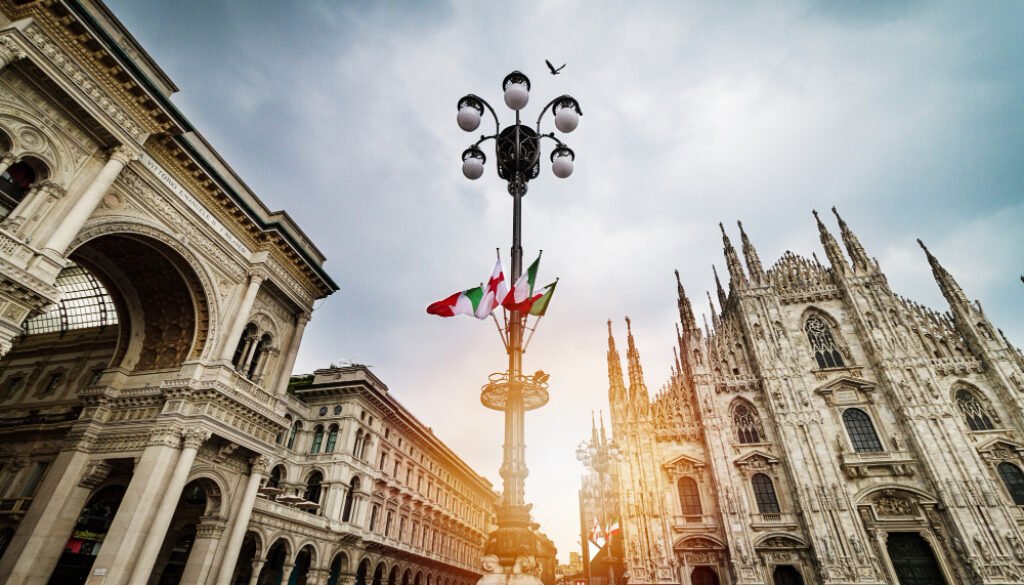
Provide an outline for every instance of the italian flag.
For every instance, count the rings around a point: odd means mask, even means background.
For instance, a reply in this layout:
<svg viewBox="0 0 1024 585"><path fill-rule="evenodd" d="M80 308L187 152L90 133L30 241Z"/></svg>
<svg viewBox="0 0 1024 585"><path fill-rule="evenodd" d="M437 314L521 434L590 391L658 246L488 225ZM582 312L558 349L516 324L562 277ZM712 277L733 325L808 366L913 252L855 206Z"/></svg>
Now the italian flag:
<svg viewBox="0 0 1024 585"><path fill-rule="evenodd" d="M506 295L507 286L505 280L501 263L499 258L494 268L486 286L480 286L455 293L444 299L431 304L427 308L427 313L443 317L452 317L458 315L470 315L482 320L490 316L498 304L497 299Z"/></svg>
<svg viewBox="0 0 1024 585"><path fill-rule="evenodd" d="M609 536L619 533L620 529L619 523L619 519L617 517L612 524L608 528L606 532Z"/></svg>
<svg viewBox="0 0 1024 585"><path fill-rule="evenodd" d="M523 304L529 302L533 296L534 287L539 266L540 254L537 258L527 269L526 272L521 275L512 288L505 297L501 304L508 310L525 312L529 310L529 304Z"/></svg>

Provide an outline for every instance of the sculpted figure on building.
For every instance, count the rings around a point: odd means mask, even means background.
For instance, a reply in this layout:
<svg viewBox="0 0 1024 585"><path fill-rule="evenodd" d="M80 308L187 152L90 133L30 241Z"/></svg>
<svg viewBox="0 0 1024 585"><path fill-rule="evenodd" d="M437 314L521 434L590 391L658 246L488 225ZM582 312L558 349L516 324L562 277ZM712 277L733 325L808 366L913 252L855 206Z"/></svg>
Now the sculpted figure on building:
<svg viewBox="0 0 1024 585"><path fill-rule="evenodd" d="M677 357L668 381L653 397L648 394L638 350L627 319L627 381L610 328L608 359L613 434L629 458L619 471L629 583L815 584L1017 583L1024 579L1024 554L1020 554L1024 519L1024 414L1024 359L922 243L927 261L950 309L939 313L893 293L881 268L837 213L843 248L815 213L828 264L787 252L767 270L740 224L742 258L722 228L729 289L716 276L717 304L708 296L711 323L697 324L694 308L677 276L679 317Z"/></svg>

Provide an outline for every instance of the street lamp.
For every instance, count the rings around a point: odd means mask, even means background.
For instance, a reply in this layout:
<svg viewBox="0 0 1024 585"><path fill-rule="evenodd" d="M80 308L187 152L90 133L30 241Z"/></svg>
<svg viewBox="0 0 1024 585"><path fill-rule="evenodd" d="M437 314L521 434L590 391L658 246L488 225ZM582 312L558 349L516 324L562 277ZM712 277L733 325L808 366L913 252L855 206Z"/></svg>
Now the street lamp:
<svg viewBox="0 0 1024 585"><path fill-rule="evenodd" d="M511 282L516 282L522 274L521 213L522 197L526 195L528 182L538 176L541 157L541 139L547 138L556 143L550 157L553 173L560 178L567 178L574 170L574 152L551 132L541 133L541 122L551 109L556 128L565 134L574 130L582 113L578 102L570 96L562 95L549 102L541 111L534 129L521 123L520 112L528 104L531 85L527 75L514 70L501 83L506 106L515 111L515 123L503 129L495 111L487 101L471 93L458 100L457 124L466 132L475 132L487 111L494 120L494 132L479 139L462 153L462 172L470 181L482 177L487 158L480 146L488 140L495 140L494 155L498 176L507 182L509 192L513 199L513 233L511 253ZM498 528L489 536L485 554L496 556L509 573L519 556L535 557L538 546L530 529L530 505L525 504L525 478L528 472L525 460L524 428L526 411L539 408L548 402L547 375L539 371L530 377L522 374L523 334L527 315L520 311L510 311L507 337L508 369L492 374L481 390L481 401L486 407L505 412L503 461L500 471L503 481L503 500L498 512Z"/></svg>
<svg viewBox="0 0 1024 585"><path fill-rule="evenodd" d="M597 474L597 485L583 491L588 500L600 507L604 528L606 531L611 518L608 509L608 501L615 501L611 477L611 467L613 463L619 463L625 461L625 456L618 448L614 441L607 439L602 417L600 433L592 422L592 436L590 441L581 441L576 450L576 458L589 470ZM605 544L607 548L608 578L608 585L615 585L615 579L610 534ZM607 488L604 479L607 475L608 480Z"/></svg>

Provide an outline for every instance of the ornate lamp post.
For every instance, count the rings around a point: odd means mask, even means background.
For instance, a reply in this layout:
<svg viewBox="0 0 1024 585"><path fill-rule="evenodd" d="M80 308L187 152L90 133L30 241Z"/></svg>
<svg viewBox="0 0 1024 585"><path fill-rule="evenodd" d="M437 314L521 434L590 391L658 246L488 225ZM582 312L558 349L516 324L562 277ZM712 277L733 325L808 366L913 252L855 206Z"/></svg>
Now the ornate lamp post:
<svg viewBox="0 0 1024 585"><path fill-rule="evenodd" d="M540 124L548 110L552 111L556 128L565 134L576 129L581 112L578 102L568 95L559 96L547 104L538 116L535 129L521 123L520 112L529 101L530 80L519 71L514 71L503 79L504 102L515 114L515 123L502 129L495 110L483 98L470 94L459 100L457 122L464 131L473 132L479 127L485 108L493 116L495 133L483 136L462 153L464 175L472 181L482 176L486 157L479 145L489 140L495 140L495 156L498 176L508 182L508 191L513 199L513 233L511 253L511 279L513 284L522 274L521 207L528 182L538 176L541 156L541 139L548 138L556 144L550 156L553 173L560 178L567 178L573 171L574 153L552 132L542 134ZM528 473L525 461L524 425L525 411L541 407L548 402L547 375L540 372L532 376L522 375L523 335L527 315L519 311L510 311L507 333L508 369L494 374L482 388L481 401L486 407L505 412L505 427L503 461L500 471L503 481L503 501L498 513L498 529L489 536L485 554L497 556L501 565L509 572L519 556L535 557L537 546L530 525L530 505L525 504L524 481Z"/></svg>
<svg viewBox="0 0 1024 585"><path fill-rule="evenodd" d="M600 434L593 424L591 441L581 441L576 450L576 458L589 470L596 474L596 485L591 485L583 489L583 496L590 503L601 508L602 521L606 530L611 519L608 507L609 501L615 502L614 491L611 478L611 464L624 461L625 457L619 450L614 441L607 440L602 419ZM615 578L611 542L609 537L607 543L608 585L615 585Z"/></svg>

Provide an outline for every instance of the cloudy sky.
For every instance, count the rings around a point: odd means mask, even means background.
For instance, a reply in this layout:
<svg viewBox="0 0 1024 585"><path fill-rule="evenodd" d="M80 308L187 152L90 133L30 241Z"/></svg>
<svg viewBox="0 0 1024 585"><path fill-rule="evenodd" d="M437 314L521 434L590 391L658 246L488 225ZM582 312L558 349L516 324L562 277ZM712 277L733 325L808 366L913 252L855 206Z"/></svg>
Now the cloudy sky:
<svg viewBox="0 0 1024 585"><path fill-rule="evenodd" d="M564 561L578 541L575 492L580 471L572 450L589 431L590 411L606 408L606 318L624 338L623 315L631 315L649 387L656 388L667 378L676 316L673 268L698 300L711 285L711 263L722 265L719 220L734 234L740 218L768 266L787 249L807 256L820 250L811 210L837 206L887 273L892 289L935 308L946 308L915 239L920 236L1016 344L1024 344L1024 258L1024 115L1024 44L1022 3L642 3L559 1L541 3L427 2L283 2L108 0L111 7L182 89L174 100L271 209L286 208L324 252L341 291L318 305L296 365L299 373L344 360L371 365L396 396L474 467L500 487L501 415L479 406L478 391L489 372L504 369L505 355L491 323L427 316L425 305L486 278L499 245L508 259L511 200L491 167L479 182L461 176L459 154L473 139L455 126L456 100L471 91L500 106L500 80L514 68L531 76L534 91L525 117L533 121L546 100L567 92L578 98L585 114L577 131L566 138L577 154L576 172L569 180L557 180L545 166L525 199L524 238L529 260L542 248L541 283L561 276L559 291L526 356L526 369L542 368L551 374L552 402L527 418L528 498ZM543 59L568 65L557 78L547 74Z"/></svg>

